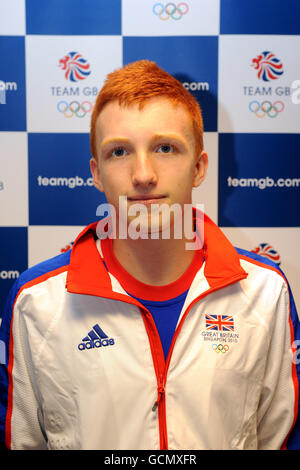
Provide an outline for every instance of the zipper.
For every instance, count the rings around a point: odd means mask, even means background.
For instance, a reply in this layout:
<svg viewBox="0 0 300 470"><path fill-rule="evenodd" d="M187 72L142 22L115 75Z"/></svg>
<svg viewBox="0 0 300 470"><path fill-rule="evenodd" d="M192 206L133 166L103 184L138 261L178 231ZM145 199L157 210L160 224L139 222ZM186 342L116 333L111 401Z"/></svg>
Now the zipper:
<svg viewBox="0 0 300 470"><path fill-rule="evenodd" d="M157 389L158 395L157 394L157 399L152 408L152 411L155 412L158 407L160 402L164 396L165 392L164 382L163 380L163 376L162 373L159 377L158 385Z"/></svg>
<svg viewBox="0 0 300 470"><path fill-rule="evenodd" d="M163 374L159 375L157 390L157 399L152 408L153 413L158 409L159 430L160 438L160 450L167 450L167 438L166 419L165 396L165 382Z"/></svg>
<svg viewBox="0 0 300 470"><path fill-rule="evenodd" d="M165 390L166 378L165 365L166 365L163 351L159 335L154 321L150 312L144 307L140 309L145 326L148 335L155 373L157 381L157 397L152 407L152 412L157 412L158 414L160 445L160 450L167 450L167 437L166 422L165 399Z"/></svg>

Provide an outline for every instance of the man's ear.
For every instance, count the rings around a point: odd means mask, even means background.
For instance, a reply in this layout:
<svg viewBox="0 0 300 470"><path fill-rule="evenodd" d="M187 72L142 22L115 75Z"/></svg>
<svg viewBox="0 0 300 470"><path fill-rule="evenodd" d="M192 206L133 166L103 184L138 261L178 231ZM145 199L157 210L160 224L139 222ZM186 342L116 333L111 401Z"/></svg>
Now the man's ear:
<svg viewBox="0 0 300 470"><path fill-rule="evenodd" d="M204 180L205 179L208 165L208 157L207 153L203 150L197 157L196 159L195 168L194 178L193 187L198 187Z"/></svg>
<svg viewBox="0 0 300 470"><path fill-rule="evenodd" d="M90 169L92 174L94 186L99 190L102 192L104 191L100 175L100 172L97 160L93 157L92 157L90 161Z"/></svg>

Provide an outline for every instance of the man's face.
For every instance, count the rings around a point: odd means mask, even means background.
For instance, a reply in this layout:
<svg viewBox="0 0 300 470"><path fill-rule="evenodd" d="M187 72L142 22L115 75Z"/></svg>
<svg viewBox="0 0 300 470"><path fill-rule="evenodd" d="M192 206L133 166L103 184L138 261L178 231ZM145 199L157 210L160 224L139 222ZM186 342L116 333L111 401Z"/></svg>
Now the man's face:
<svg viewBox="0 0 300 470"><path fill-rule="evenodd" d="M91 159L91 169L95 186L105 193L108 203L115 207L117 216L119 212L119 196L127 196L127 211L134 204L143 204L143 208L147 208L149 215L153 204L166 204L170 207L174 204L178 204L183 208L183 204L191 204L192 200L191 192L193 187L199 186L205 176L207 165L207 156L205 152L195 156L195 144L191 120L183 105L176 106L166 98L155 98L146 103L143 109L139 111L138 106L122 107L116 102L109 103L100 114L96 123L96 138L97 160ZM135 217L127 217L129 222Z"/></svg>

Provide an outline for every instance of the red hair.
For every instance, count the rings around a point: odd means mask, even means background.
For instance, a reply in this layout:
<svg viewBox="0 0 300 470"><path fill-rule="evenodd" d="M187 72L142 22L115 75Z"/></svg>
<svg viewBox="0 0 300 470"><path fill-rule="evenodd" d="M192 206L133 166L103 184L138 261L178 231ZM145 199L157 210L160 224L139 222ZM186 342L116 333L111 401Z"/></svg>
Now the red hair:
<svg viewBox="0 0 300 470"><path fill-rule="evenodd" d="M124 106L137 105L142 109L146 102L152 98L159 97L166 97L176 105L183 105L191 118L195 140L195 150L197 156L203 149L203 123L202 116L199 104L189 91L185 89L181 82L159 67L155 62L151 62L147 60L140 60L129 64L109 74L108 75L104 84L97 97L93 110L91 119L90 140L91 153L96 159L96 122L99 115L107 103L118 100L119 104Z"/></svg>

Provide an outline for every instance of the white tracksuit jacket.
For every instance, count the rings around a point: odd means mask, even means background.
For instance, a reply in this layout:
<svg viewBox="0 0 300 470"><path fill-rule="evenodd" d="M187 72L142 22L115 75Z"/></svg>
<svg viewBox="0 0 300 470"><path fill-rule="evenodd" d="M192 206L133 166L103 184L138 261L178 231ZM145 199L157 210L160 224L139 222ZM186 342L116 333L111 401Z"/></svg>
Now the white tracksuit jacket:
<svg viewBox="0 0 300 470"><path fill-rule="evenodd" d="M21 275L11 291L1 328L1 341L5 343L5 364L1 365L0 414L1 440L11 449L210 449L261 449L300 448L300 439L297 425L298 409L298 386L296 340L299 336L299 322L288 285L278 268L264 258L234 248L214 223L205 215L205 261L193 281L187 296L166 361L156 327L150 313L126 293L116 278L108 272L95 241L96 224L87 227L78 237L70 251L30 269Z"/></svg>

